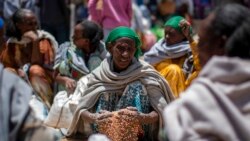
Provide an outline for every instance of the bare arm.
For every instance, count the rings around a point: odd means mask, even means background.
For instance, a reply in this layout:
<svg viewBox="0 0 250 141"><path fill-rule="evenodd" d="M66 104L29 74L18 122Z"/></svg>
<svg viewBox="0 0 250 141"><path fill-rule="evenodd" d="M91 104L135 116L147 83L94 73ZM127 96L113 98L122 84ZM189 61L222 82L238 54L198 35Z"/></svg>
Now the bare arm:
<svg viewBox="0 0 250 141"><path fill-rule="evenodd" d="M97 119L97 114L96 113L92 113L87 110L81 113L81 118L85 121L89 123L95 123Z"/></svg>
<svg viewBox="0 0 250 141"><path fill-rule="evenodd" d="M153 111L147 114L143 113L140 113L140 122L143 124L149 124L157 122L159 120L159 116L157 112L155 111Z"/></svg>
<svg viewBox="0 0 250 141"><path fill-rule="evenodd" d="M113 116L113 113L108 111L104 111L106 110L99 112L101 113L92 113L87 110L81 113L81 118L85 121L91 123L96 123L101 124L109 121L110 120L109 118Z"/></svg>
<svg viewBox="0 0 250 141"><path fill-rule="evenodd" d="M141 124L149 124L157 122L159 120L159 116L157 112L156 111L152 111L152 112L145 114L147 113L142 113L138 112L138 110L134 107L128 107L124 109L121 109L119 112L119 114L129 116L135 118L139 120Z"/></svg>
<svg viewBox="0 0 250 141"><path fill-rule="evenodd" d="M75 89L77 84L75 80L66 76L61 76L59 72L56 76L55 81L56 79L56 82L65 86L67 90L71 91L72 93Z"/></svg>
<svg viewBox="0 0 250 141"><path fill-rule="evenodd" d="M194 63L196 70L200 70L201 68L199 61L198 54L197 42L194 40L190 29L191 27L190 23L189 23L185 20L183 20L180 24L183 33L188 40L189 41L193 56L194 60Z"/></svg>

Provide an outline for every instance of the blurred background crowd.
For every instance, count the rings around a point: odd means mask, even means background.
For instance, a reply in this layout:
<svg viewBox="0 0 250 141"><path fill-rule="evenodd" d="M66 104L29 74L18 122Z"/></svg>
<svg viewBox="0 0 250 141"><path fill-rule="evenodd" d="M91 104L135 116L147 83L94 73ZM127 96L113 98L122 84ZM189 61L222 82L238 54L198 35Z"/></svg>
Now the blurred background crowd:
<svg viewBox="0 0 250 141"><path fill-rule="evenodd" d="M163 28L164 23L173 15L179 15L184 17L196 28L200 20L207 16L210 11L215 7L223 2L223 0L132 0L132 6L131 10L132 15L131 19L128 19L131 27L137 31L144 43L142 47L144 51L148 50L156 41L163 37L164 33ZM64 42L70 40L73 33L73 29L75 24L82 20L87 19L91 19L91 13L90 8L93 7L93 2L96 7L93 8L100 10L110 6L103 4L103 0L1 0L0 5L0 16L7 20L11 17L11 16L17 9L22 8L30 9L35 12L39 22L40 28L52 34L56 39L59 44ZM250 3L248 0L231 0L245 5L249 7ZM102 27L107 26L100 23Z"/></svg>

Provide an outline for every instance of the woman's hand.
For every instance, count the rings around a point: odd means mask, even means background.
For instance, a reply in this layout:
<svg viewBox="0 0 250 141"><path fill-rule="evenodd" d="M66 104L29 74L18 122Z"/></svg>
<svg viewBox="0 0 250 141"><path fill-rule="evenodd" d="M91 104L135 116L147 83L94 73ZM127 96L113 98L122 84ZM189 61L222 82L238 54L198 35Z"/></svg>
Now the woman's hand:
<svg viewBox="0 0 250 141"><path fill-rule="evenodd" d="M64 77L64 85L68 91L73 92L74 92L75 88L76 88L77 82L73 79L66 77Z"/></svg>
<svg viewBox="0 0 250 141"><path fill-rule="evenodd" d="M32 31L27 31L29 32L25 32L22 37L23 38L27 38L31 40L31 41L35 41L38 40L38 36L36 32Z"/></svg>
<svg viewBox="0 0 250 141"><path fill-rule="evenodd" d="M132 107L128 107L124 109L122 109L117 113L122 116L126 116L130 118L134 118L138 120L140 120L138 121L142 124L148 124L153 123L157 121L158 121L159 116L157 112L155 111L153 111L147 114L139 112L137 109L138 108Z"/></svg>
<svg viewBox="0 0 250 141"><path fill-rule="evenodd" d="M57 69L54 74L55 76L55 81L58 83L62 84L66 89L69 93L75 92L74 91L77 85L77 82L73 79L66 76L61 76L59 72L58 71Z"/></svg>
<svg viewBox="0 0 250 141"><path fill-rule="evenodd" d="M133 118L139 119L140 117L140 112L136 109L138 108L132 107L127 107L127 108L119 110L118 113L119 115L123 116L127 116Z"/></svg>
<svg viewBox="0 0 250 141"><path fill-rule="evenodd" d="M97 114L96 121L95 121L98 125L110 123L112 122L110 119L111 116L112 118L113 114L114 113L104 110L102 110L98 113Z"/></svg>
<svg viewBox="0 0 250 141"><path fill-rule="evenodd" d="M85 121L89 122L90 123L96 123L100 125L101 124L109 123L110 121L110 119L109 118L113 116L113 113L110 112L105 110L102 110L98 113L92 113L88 111L85 111L81 113L81 118Z"/></svg>
<svg viewBox="0 0 250 141"><path fill-rule="evenodd" d="M191 25L188 21L184 20L182 20L179 25L181 27L182 31L182 32L187 39L188 39L190 43L193 42L192 31L189 29L191 29Z"/></svg>

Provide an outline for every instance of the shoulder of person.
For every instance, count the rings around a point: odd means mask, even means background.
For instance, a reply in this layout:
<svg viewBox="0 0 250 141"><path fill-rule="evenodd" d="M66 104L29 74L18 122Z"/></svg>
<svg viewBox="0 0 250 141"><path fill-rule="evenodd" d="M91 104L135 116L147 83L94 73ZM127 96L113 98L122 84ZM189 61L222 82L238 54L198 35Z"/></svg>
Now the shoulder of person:
<svg viewBox="0 0 250 141"><path fill-rule="evenodd" d="M18 90L18 93L22 94L29 99L30 99L33 92L31 88L26 82L16 75L6 70L1 70L2 64L0 67L1 72L0 77L0 83L2 84L1 89L2 90L7 92L5 93L8 93L12 91L13 92L17 92Z"/></svg>

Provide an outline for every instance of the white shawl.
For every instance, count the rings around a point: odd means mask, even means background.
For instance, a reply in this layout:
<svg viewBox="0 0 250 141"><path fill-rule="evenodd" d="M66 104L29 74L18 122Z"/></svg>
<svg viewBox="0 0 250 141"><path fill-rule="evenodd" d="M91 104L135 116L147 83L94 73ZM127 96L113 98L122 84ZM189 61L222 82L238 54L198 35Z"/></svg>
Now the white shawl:
<svg viewBox="0 0 250 141"><path fill-rule="evenodd" d="M181 57L189 53L191 53L191 49L188 41L184 41L180 43L172 45L167 45L167 44L163 38L159 40L149 51L144 54L144 60L149 63L149 64L154 65L164 60L169 59L173 59Z"/></svg>
<svg viewBox="0 0 250 141"><path fill-rule="evenodd" d="M162 118L161 114L163 109L173 98L172 93L169 86L165 80L165 79L148 64L144 62L134 59L132 64L123 72L117 73L113 71L112 62L111 58L109 57L102 62L100 66L91 73L85 77L78 81L78 85L76 89L75 94L81 94L81 99L74 115L73 120L70 127L68 132L70 136L74 135L78 131L85 128L82 126L85 125L80 116L82 111L88 110L94 106L99 97L102 92L118 91L119 90L123 91L129 83L139 80L145 87L148 93L147 93L149 97L152 107L159 113L160 117L160 124L162 127ZM86 78L88 82L86 84Z"/></svg>

